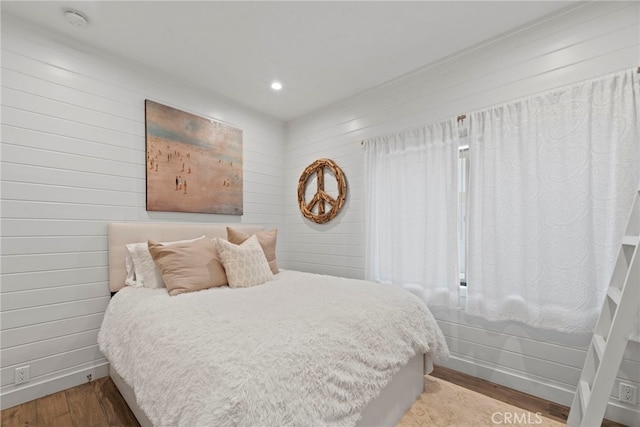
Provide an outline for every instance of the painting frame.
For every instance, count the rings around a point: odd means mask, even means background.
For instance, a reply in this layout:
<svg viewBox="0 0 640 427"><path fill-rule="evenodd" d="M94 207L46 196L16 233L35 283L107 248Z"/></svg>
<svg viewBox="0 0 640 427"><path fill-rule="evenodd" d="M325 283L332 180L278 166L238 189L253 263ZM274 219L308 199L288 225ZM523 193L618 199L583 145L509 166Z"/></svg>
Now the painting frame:
<svg viewBox="0 0 640 427"><path fill-rule="evenodd" d="M154 211L238 215L243 215L243 130L219 121L197 115L147 99L145 103L145 157L146 211Z"/></svg>

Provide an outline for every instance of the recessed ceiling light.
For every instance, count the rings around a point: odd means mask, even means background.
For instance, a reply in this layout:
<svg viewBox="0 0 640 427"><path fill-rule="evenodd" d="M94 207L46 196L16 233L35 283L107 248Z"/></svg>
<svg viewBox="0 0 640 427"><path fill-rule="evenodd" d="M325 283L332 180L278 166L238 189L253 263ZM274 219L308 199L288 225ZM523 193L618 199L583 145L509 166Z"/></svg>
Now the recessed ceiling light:
<svg viewBox="0 0 640 427"><path fill-rule="evenodd" d="M67 22L72 25L76 27L82 28L87 26L88 22L87 18L79 12L72 10L64 10L64 16Z"/></svg>
<svg viewBox="0 0 640 427"><path fill-rule="evenodd" d="M282 87L283 87L281 83L277 81L276 81L272 83L271 86L272 89L277 91L282 89Z"/></svg>

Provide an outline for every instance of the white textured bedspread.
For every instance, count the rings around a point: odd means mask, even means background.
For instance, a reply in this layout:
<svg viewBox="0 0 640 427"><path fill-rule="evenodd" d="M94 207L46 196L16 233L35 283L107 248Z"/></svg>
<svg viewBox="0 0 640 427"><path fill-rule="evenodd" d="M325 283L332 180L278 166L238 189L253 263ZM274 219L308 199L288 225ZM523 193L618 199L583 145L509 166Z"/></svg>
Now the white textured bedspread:
<svg viewBox="0 0 640 427"><path fill-rule="evenodd" d="M283 270L271 281L256 287L234 289L218 288L170 297L164 289L125 288L116 294L108 306L98 339L99 346L115 369L134 390L138 403L155 426L354 426L364 406L378 395L394 374L416 354L430 352L435 361L447 356L448 352L442 333L423 301L406 291L396 287L357 280Z"/></svg>

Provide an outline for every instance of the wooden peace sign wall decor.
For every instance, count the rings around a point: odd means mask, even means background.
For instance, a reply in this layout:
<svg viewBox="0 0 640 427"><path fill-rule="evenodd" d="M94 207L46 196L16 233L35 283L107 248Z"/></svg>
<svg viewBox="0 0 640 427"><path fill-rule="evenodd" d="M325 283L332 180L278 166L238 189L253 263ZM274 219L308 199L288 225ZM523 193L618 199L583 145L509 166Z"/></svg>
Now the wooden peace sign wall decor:
<svg viewBox="0 0 640 427"><path fill-rule="evenodd" d="M344 204L347 188L344 174L333 160L322 158L315 161L304 169L300 177L298 187L298 201L300 210L304 216L310 220L320 224L328 222L336 216ZM334 176L337 182L338 194L336 200L324 190L324 169L328 169ZM314 174L316 175L317 186L317 190L311 201L305 202L305 195L308 179ZM331 208L326 212L327 205Z"/></svg>

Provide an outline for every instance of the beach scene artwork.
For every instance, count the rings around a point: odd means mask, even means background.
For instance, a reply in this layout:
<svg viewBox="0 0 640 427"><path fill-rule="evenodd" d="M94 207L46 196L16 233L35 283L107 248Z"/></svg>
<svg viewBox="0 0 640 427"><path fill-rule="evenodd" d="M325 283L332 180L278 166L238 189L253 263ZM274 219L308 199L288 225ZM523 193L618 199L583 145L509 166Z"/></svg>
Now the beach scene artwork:
<svg viewBox="0 0 640 427"><path fill-rule="evenodd" d="M243 215L243 195L242 130L230 126L217 121L194 115L150 100L145 100L146 131L146 199L148 211L188 212L239 215Z"/></svg>

